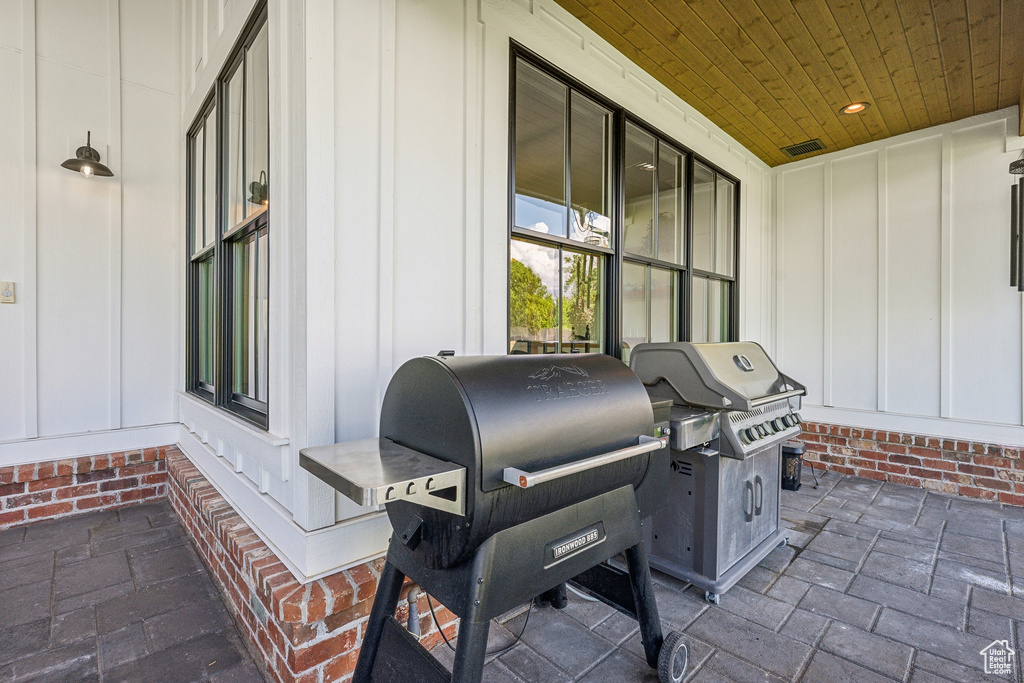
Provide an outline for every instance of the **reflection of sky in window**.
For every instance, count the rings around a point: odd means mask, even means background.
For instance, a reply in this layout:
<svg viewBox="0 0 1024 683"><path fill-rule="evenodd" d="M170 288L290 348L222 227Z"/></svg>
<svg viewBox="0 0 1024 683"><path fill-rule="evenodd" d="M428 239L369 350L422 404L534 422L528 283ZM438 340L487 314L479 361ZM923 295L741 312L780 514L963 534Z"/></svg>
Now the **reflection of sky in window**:
<svg viewBox="0 0 1024 683"><path fill-rule="evenodd" d="M516 226L533 230L538 232L565 237L566 211L564 205L517 193L515 207L515 222Z"/></svg>
<svg viewBox="0 0 1024 683"><path fill-rule="evenodd" d="M558 266L558 250L515 240L511 240L511 255L513 259L518 261L532 270L541 280L548 292L557 298L559 273Z"/></svg>

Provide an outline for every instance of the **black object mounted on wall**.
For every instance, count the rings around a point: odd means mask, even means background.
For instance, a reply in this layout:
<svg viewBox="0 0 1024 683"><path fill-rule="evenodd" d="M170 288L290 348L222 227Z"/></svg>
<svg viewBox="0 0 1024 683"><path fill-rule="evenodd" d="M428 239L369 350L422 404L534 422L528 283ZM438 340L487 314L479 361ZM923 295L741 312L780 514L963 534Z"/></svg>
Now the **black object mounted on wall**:
<svg viewBox="0 0 1024 683"><path fill-rule="evenodd" d="M94 175L104 177L112 177L113 173L108 167L100 163L101 156L95 149L91 147L91 130L87 134L87 144L78 148L76 152L76 157L68 159L61 164L62 167L70 170L80 172L84 177L88 178Z"/></svg>

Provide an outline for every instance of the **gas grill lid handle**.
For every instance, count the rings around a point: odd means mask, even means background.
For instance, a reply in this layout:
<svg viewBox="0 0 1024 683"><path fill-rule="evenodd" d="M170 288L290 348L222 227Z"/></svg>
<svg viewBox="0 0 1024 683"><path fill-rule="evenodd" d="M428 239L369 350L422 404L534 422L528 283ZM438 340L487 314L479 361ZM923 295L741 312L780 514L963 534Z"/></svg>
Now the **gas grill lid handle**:
<svg viewBox="0 0 1024 683"><path fill-rule="evenodd" d="M595 468L661 449L667 447L668 437L655 437L640 435L637 445L631 446L588 458L534 472L528 472L512 467L506 467L503 471L503 479L506 483L523 488L529 488L535 485Z"/></svg>

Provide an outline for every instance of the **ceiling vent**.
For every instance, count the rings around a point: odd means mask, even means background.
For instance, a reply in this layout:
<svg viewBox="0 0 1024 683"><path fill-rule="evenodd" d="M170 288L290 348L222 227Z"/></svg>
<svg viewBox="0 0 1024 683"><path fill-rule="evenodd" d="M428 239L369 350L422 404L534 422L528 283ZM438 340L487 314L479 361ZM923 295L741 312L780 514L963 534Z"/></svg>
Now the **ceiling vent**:
<svg viewBox="0 0 1024 683"><path fill-rule="evenodd" d="M792 158L807 154L816 151L825 149L825 147L819 139L814 139L786 147L781 148L782 151Z"/></svg>

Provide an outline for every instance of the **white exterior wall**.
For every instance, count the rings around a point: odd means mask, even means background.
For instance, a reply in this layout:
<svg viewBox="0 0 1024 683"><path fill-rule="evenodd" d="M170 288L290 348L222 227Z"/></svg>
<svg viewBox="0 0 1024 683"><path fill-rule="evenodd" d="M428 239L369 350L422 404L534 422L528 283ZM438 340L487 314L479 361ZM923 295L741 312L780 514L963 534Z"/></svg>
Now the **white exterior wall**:
<svg viewBox="0 0 1024 683"><path fill-rule="evenodd" d="M1016 159L1024 141L1017 135L1017 107L780 167L773 172L777 241L777 360L787 373L809 386L803 416L815 421L1018 445L1024 444L1022 295L1009 287L1010 161Z"/></svg>
<svg viewBox="0 0 1024 683"><path fill-rule="evenodd" d="M174 395L180 376L180 287L178 155L178 5L150 0L1 0L0 5L0 204L0 281L15 281L16 304L0 304L0 466L171 443L176 439ZM93 145L115 177L87 179L59 167L85 140L90 129Z"/></svg>
<svg viewBox="0 0 1024 683"><path fill-rule="evenodd" d="M741 336L770 343L771 238L768 232L769 173L767 167L551 1L522 2L309 0L302 9L281 0L271 0L272 261L271 364L279 373L271 383L271 432L262 434L185 396L181 396L182 446L204 472L300 576L314 576L382 554L391 531L383 511L358 508L300 470L297 450L306 446L375 436L383 393L395 369L410 358L450 348L460 355L507 352L509 42L512 38L739 178L742 184ZM191 0L184 11L184 128L191 122L253 4L230 2L204 20L204 4ZM189 46L189 33L204 37Z"/></svg>

